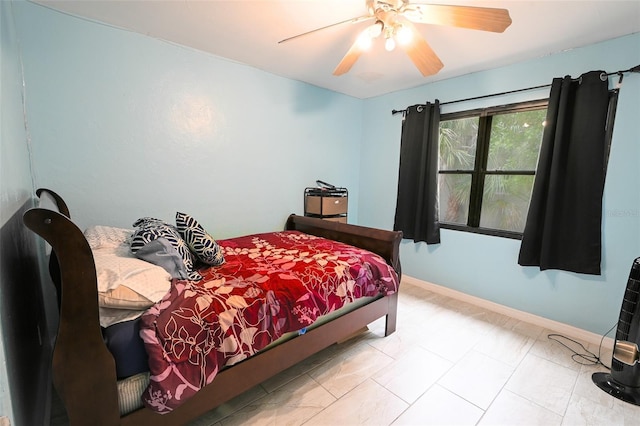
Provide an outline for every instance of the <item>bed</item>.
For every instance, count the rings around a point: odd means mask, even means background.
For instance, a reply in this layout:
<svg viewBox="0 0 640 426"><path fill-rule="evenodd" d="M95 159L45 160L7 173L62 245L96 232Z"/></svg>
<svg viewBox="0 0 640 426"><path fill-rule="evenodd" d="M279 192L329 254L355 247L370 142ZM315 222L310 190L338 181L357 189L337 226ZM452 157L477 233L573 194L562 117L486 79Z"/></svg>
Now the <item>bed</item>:
<svg viewBox="0 0 640 426"><path fill-rule="evenodd" d="M163 411L149 403L152 386L147 387L146 407L122 411L122 383L117 374L115 357L106 345L98 298L96 265L94 254L85 234L71 221L68 207L62 198L51 190L39 189L37 195L45 193L54 200L57 210L36 207L26 212L23 219L26 226L51 244L50 273L57 286L60 317L52 364L54 386L64 405L71 425L173 425L184 424L250 389L276 374L335 343L346 340L375 320L385 316L385 336L395 332L398 291L400 278L399 245L402 233L334 222L291 214L288 218L283 231L254 235L242 240L272 249L270 238L293 239L296 244L305 244L309 240L347 245L364 249L378 256L395 277L392 284L340 308L339 302L329 315L321 315L312 325L284 330L275 343L268 344L268 339L250 356L243 356L228 365L221 364L215 368L215 374L204 374L215 378L206 381L179 404ZM201 269L207 288L224 281L235 264L233 254L243 252L251 256L250 250L237 248L240 238L219 243L226 250L228 261L220 266ZM157 327L165 306L172 304L167 293L163 299L143 314L140 321L143 327ZM187 293L192 281L173 279L170 293ZM152 380L163 375L152 370L159 361L153 361L149 355L149 364ZM190 297L198 302L189 309L200 311L202 298ZM143 339L150 355L157 349L147 344L148 336ZM190 386L180 385L177 392L181 393ZM141 332L142 337L149 333L148 328ZM198 322L189 316L186 322ZM284 268L293 268L291 261ZM252 340L259 340L252 333Z"/></svg>

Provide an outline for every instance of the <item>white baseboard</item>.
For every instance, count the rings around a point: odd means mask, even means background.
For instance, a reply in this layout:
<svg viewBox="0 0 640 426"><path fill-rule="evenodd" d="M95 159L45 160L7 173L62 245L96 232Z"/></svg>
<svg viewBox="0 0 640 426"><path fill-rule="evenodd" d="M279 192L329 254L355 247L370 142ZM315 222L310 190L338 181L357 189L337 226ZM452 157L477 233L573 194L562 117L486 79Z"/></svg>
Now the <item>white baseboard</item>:
<svg viewBox="0 0 640 426"><path fill-rule="evenodd" d="M551 330L568 337L595 345L600 345L602 336L576 327L502 305L446 287L425 281L403 274L401 283L417 286L441 295L472 304L479 307L545 328ZM614 338L605 337L602 343L603 349L612 350L614 342Z"/></svg>

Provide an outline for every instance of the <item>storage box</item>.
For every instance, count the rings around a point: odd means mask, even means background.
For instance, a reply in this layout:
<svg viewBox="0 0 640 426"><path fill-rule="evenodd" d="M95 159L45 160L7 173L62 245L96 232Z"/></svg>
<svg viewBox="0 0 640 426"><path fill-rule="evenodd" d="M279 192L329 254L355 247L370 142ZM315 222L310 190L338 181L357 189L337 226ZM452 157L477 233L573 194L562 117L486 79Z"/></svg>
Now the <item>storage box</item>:
<svg viewBox="0 0 640 426"><path fill-rule="evenodd" d="M305 215L329 216L342 215L346 215L348 210L348 191L344 188L327 189L311 188L305 188Z"/></svg>

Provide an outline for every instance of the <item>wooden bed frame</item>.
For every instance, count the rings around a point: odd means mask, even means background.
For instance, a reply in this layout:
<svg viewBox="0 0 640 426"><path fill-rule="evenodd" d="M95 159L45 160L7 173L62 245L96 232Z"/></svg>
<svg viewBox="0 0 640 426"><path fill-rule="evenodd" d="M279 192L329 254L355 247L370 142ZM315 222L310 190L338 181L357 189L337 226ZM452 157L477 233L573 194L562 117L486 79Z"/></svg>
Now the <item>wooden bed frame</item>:
<svg viewBox="0 0 640 426"><path fill-rule="evenodd" d="M59 283L60 318L52 364L54 386L66 409L71 425L180 425L194 419L323 349L348 338L374 320L386 316L385 336L395 332L398 294L380 298L294 338L221 371L212 382L169 414L160 415L144 407L121 418L119 412L115 363L103 340L99 319L96 272L91 250L81 230L71 221L67 205L55 192L39 188L37 195L47 192L54 200L60 212L36 207L25 213L23 219L26 226L46 240L53 247L49 266L55 281ZM378 253L400 274L399 247L402 233L334 222L291 214L284 229L299 231L340 241Z"/></svg>

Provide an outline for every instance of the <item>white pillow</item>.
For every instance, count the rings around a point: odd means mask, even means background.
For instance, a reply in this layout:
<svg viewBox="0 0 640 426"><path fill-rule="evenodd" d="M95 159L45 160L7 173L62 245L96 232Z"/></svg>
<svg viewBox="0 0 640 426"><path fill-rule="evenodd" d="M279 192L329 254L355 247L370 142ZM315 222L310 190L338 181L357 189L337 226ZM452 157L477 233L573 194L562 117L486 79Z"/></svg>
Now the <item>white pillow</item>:
<svg viewBox="0 0 640 426"><path fill-rule="evenodd" d="M98 292L99 307L118 309L135 310L145 310L152 306L155 303L142 295L131 289L125 285L119 285L119 286L111 290L104 292Z"/></svg>
<svg viewBox="0 0 640 426"><path fill-rule="evenodd" d="M145 309L140 307L140 301L145 298L149 300L150 306L162 299L169 290L171 279L170 274L162 268L137 258L131 252L129 246L126 242L116 247L104 247L94 250L93 253L96 270L99 298L102 307L125 309ZM121 288L123 285L135 293ZM136 298L136 294L141 298Z"/></svg>
<svg viewBox="0 0 640 426"><path fill-rule="evenodd" d="M97 225L86 228L84 235L92 250L103 248L115 248L123 244L129 244L132 235L134 231L132 229L128 229L106 226L100 225Z"/></svg>

